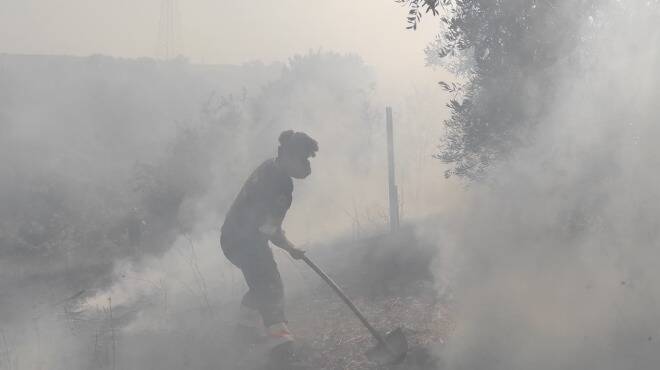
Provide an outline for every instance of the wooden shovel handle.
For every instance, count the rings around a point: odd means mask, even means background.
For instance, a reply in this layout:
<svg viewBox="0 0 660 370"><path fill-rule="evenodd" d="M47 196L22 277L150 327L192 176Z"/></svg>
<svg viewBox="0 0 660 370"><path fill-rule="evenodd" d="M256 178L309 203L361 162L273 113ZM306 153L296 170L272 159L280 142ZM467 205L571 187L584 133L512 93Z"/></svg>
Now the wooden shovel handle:
<svg viewBox="0 0 660 370"><path fill-rule="evenodd" d="M324 272L306 256L303 256L302 260L324 280L337 294L359 319L364 326L368 329L371 334L388 352L392 352L390 348L382 336L369 322L335 282Z"/></svg>

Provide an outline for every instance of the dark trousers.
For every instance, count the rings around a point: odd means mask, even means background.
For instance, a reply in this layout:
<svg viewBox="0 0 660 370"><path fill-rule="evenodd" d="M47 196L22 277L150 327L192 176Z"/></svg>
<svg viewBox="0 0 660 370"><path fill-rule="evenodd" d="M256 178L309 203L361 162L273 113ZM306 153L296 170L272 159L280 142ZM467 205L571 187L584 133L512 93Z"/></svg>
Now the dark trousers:
<svg viewBox="0 0 660 370"><path fill-rule="evenodd" d="M284 292L282 280L271 250L267 240L261 238L231 237L223 233L221 237L221 246L224 254L230 261L241 270L249 289L243 297L241 304L252 309L258 310L262 317L264 325L268 326L286 321L284 310Z"/></svg>

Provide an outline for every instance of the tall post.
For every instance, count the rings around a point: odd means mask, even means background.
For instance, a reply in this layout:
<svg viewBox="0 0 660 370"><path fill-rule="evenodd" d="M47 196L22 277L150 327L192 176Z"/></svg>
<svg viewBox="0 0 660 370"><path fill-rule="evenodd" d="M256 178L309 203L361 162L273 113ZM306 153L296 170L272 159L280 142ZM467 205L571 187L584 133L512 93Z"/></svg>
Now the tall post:
<svg viewBox="0 0 660 370"><path fill-rule="evenodd" d="M183 54L183 39L181 31L181 15L179 7L178 0L161 0L161 5L159 29L159 35L157 55L159 57L168 60L174 58Z"/></svg>
<svg viewBox="0 0 660 370"><path fill-rule="evenodd" d="M391 107L386 107L387 144L388 150L388 172L389 194L389 215L391 232L395 232L399 227L399 210L398 191L396 183L395 174L394 148L393 139L393 128L392 111Z"/></svg>

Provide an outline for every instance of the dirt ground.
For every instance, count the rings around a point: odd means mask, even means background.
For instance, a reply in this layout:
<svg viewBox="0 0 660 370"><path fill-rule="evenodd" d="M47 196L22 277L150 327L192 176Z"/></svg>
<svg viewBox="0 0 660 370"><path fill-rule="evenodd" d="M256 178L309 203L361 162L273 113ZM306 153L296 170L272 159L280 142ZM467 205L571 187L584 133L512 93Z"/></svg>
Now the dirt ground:
<svg viewBox="0 0 660 370"><path fill-rule="evenodd" d="M407 338L410 349L405 359L397 365L381 366L368 360L364 353L376 344L371 335L339 297L317 276L301 263L294 263L300 271L298 282L304 282L304 287L294 292L287 293L287 314L290 326L297 339L296 360L289 366L272 366L274 361L269 361L267 349L240 343L234 334L235 322L232 313L237 307L238 301L207 311L194 311L165 315L176 324L174 330L163 332L145 332L121 338L119 351L122 355L123 368L158 369L241 370L427 370L442 370L441 359L435 356L450 336L453 329L451 305L439 295L430 267L435 255L436 246L420 243L412 230L404 230L396 235L385 234L356 241L342 241L310 250L309 257L320 265L337 283L354 302L376 329L384 333L401 327ZM137 347L140 351L128 351Z"/></svg>
<svg viewBox="0 0 660 370"><path fill-rule="evenodd" d="M375 346L375 341L355 316L334 292L319 279L314 288L288 302L288 313L291 327L301 344L300 359L309 369L327 370L408 369L428 370L440 368L440 360L433 355L446 342L453 328L450 305L438 296L430 266L435 254L436 246L420 243L412 229L404 229L396 235L384 234L332 249L333 259L318 256L328 268L327 272L340 285L377 330L386 333L399 327L403 329L411 349L403 362L393 366L380 366L367 360L364 352Z"/></svg>
<svg viewBox="0 0 660 370"><path fill-rule="evenodd" d="M402 326L411 350L402 363L394 366L381 366L366 359L365 352L375 345L375 341L348 308L327 289L320 287L311 299L307 299L290 312L292 330L295 332L302 344L303 352L301 356L310 369L328 370L407 369L431 370L439 369L438 360L431 353L446 341L452 327L448 309L429 294L403 297L356 298L354 302L377 329L386 332Z"/></svg>

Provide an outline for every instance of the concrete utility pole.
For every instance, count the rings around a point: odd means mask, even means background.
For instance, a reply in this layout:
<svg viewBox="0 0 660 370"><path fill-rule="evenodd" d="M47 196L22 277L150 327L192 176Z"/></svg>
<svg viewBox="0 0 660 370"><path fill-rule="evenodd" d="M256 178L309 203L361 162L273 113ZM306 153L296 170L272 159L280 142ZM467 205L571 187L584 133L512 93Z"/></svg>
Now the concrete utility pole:
<svg viewBox="0 0 660 370"><path fill-rule="evenodd" d="M171 59L183 54L183 41L181 31L181 15L178 2L177 0L161 0L161 6L160 15L158 48L157 52L159 57L165 59Z"/></svg>
<svg viewBox="0 0 660 370"><path fill-rule="evenodd" d="M389 211L390 227L392 232L396 232L399 227L400 222L399 217L399 208L398 191L395 178L394 144L393 143L393 130L392 111L391 107L386 107L387 144L388 150L388 166L389 200Z"/></svg>

